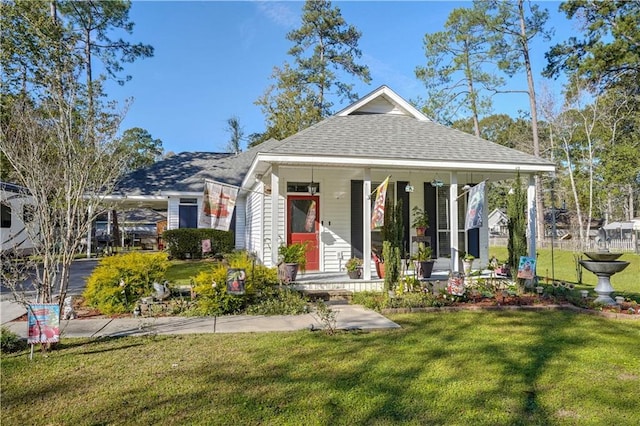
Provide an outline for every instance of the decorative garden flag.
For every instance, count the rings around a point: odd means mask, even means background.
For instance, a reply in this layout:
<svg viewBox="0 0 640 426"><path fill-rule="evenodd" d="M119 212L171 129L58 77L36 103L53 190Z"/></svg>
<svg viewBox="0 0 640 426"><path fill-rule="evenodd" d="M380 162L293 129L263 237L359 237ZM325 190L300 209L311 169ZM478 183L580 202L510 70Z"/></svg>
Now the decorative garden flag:
<svg viewBox="0 0 640 426"><path fill-rule="evenodd" d="M485 181L482 181L469 190L469 199L465 223L465 230L468 230L476 228L481 228L483 225L483 216L485 201Z"/></svg>
<svg viewBox="0 0 640 426"><path fill-rule="evenodd" d="M27 320L28 326L28 344L41 343L54 343L59 342L60 334L59 324L60 322L60 308L58 304L30 304L28 311L28 316Z"/></svg>
<svg viewBox="0 0 640 426"><path fill-rule="evenodd" d="M536 264L536 258L532 257L521 256L519 262L517 278L528 279L533 279L535 274Z"/></svg>
<svg viewBox="0 0 640 426"><path fill-rule="evenodd" d="M229 230L238 192L238 188L236 187L212 181L205 180L203 200L203 210L200 219L199 226L204 227L227 231Z"/></svg>
<svg viewBox="0 0 640 426"><path fill-rule="evenodd" d="M231 268L227 270L227 293L236 295L240 295L245 293L245 288L246 274L245 269Z"/></svg>
<svg viewBox="0 0 640 426"><path fill-rule="evenodd" d="M386 198L387 186L388 186L389 176L377 187L375 192L376 196L375 203L373 207L371 226L371 230L372 229L384 226L384 214Z"/></svg>

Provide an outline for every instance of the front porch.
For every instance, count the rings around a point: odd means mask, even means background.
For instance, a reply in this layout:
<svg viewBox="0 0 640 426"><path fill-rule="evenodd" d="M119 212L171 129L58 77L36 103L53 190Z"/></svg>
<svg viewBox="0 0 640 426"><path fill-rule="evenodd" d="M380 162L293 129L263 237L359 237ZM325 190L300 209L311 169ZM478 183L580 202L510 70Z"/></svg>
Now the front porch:
<svg viewBox="0 0 640 426"><path fill-rule="evenodd" d="M344 290L353 292L370 291L382 291L384 287L384 280L377 277L367 280L363 279L350 279L345 271L335 272L317 272L313 272L299 273L295 282L290 285L293 288L304 291L339 291ZM421 283L440 283L442 288L446 288L446 284L449 278L451 262L449 258L437 258L430 278L420 278ZM491 271L483 269L480 275L474 275L474 279L481 278L491 279ZM405 269L404 268L403 273L411 277L416 277L414 268ZM496 280L500 277L494 277Z"/></svg>

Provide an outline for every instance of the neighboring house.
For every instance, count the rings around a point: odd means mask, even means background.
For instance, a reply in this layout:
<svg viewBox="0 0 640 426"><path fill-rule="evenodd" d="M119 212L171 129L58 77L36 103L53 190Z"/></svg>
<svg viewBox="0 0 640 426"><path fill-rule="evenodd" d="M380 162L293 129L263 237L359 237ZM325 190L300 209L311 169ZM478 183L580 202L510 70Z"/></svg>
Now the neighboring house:
<svg viewBox="0 0 640 426"><path fill-rule="evenodd" d="M632 239L635 234L636 238L640 233L640 218L636 218L629 221L622 221L612 222L602 227L607 231L608 238L615 239Z"/></svg>
<svg viewBox="0 0 640 426"><path fill-rule="evenodd" d="M254 252L261 261L270 266L277 264L279 244L307 240L310 244L306 270L311 271L339 271L345 258L355 256L370 259L372 248L380 242L379 230L371 230L371 210L376 186L390 175L387 198L403 201L403 221L406 225L404 248L411 253L417 248L414 229L409 229L411 208L418 205L429 213L431 224L426 234L435 256L450 259L451 270L458 270L458 258L463 251L474 254L482 266L488 263L489 213L483 209L483 228L464 231L466 200L465 185L474 185L486 180L495 181L513 178L519 170L524 182L528 182L528 212L535 212L534 174L554 172L554 163L435 123L386 86L382 86L335 115L281 141L271 140L238 155L195 153L183 153L134 174L119 187L121 194L112 198L147 205L166 204L168 229L195 225L201 209L204 178L240 186L233 225L236 235L236 247ZM530 253L535 253L535 219L529 221ZM371 262L364 262L363 279L371 279ZM189 212L182 211L184 206L190 206Z"/></svg>
<svg viewBox="0 0 640 426"><path fill-rule="evenodd" d="M495 208L488 216L488 223L489 231L491 236L506 236L508 233L508 218L506 214L503 209Z"/></svg>

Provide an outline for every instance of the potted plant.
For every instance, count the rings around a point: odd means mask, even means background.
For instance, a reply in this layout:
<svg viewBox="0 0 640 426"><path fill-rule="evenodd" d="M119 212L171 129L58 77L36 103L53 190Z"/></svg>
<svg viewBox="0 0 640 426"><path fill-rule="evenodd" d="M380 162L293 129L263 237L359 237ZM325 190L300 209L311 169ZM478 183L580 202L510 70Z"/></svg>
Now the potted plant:
<svg viewBox="0 0 640 426"><path fill-rule="evenodd" d="M419 243L417 251L412 258L415 262L417 271L419 275L423 278L430 278L432 273L434 264L435 262L432 258L432 251L431 247L423 243Z"/></svg>
<svg viewBox="0 0 640 426"><path fill-rule="evenodd" d="M299 270L303 272L305 271L306 263L306 259L307 243L294 243L280 246L278 252L280 257L281 279L286 282L293 282L296 278Z"/></svg>
<svg viewBox="0 0 640 426"><path fill-rule="evenodd" d="M416 230L417 236L425 236L425 230L429 228L429 216L427 212L415 205L412 209L413 218L412 225Z"/></svg>
<svg viewBox="0 0 640 426"><path fill-rule="evenodd" d="M381 249L374 247L373 246L372 251L372 257L374 261L377 275L380 279L384 279L384 262L382 256Z"/></svg>
<svg viewBox="0 0 640 426"><path fill-rule="evenodd" d="M462 259L463 269L465 275L469 275L471 271L472 265L475 258L474 256L468 253L463 253Z"/></svg>
<svg viewBox="0 0 640 426"><path fill-rule="evenodd" d="M357 279L362 277L362 270L363 260L359 258L353 257L346 262L345 266L349 276L352 279Z"/></svg>

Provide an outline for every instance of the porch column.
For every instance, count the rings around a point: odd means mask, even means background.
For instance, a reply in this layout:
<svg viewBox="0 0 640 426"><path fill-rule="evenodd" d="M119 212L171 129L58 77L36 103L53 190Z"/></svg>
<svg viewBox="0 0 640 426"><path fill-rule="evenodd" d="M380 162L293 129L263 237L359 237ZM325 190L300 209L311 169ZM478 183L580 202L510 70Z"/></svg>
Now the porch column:
<svg viewBox="0 0 640 426"><path fill-rule="evenodd" d="M271 182L271 255L272 266L276 266L278 263L278 249L279 245L278 236L279 198L279 168L276 164L272 165Z"/></svg>
<svg viewBox="0 0 640 426"><path fill-rule="evenodd" d="M364 216L363 221L363 280L371 280L371 255L372 251L371 244L371 202L370 198L371 194L371 172L370 168L364 168L363 191L363 207L362 211Z"/></svg>
<svg viewBox="0 0 640 426"><path fill-rule="evenodd" d="M451 271L459 271L459 246L458 223L458 174L453 171L450 175L450 192L449 197L450 201L449 206L449 213L450 221L449 225L450 229L451 264L450 267Z"/></svg>
<svg viewBox="0 0 640 426"><path fill-rule="evenodd" d="M529 183L527 193L527 214L528 222L529 244L528 253L529 257L536 258L536 241L537 235L536 228L537 226L536 197L535 176L530 174L529 179Z"/></svg>

